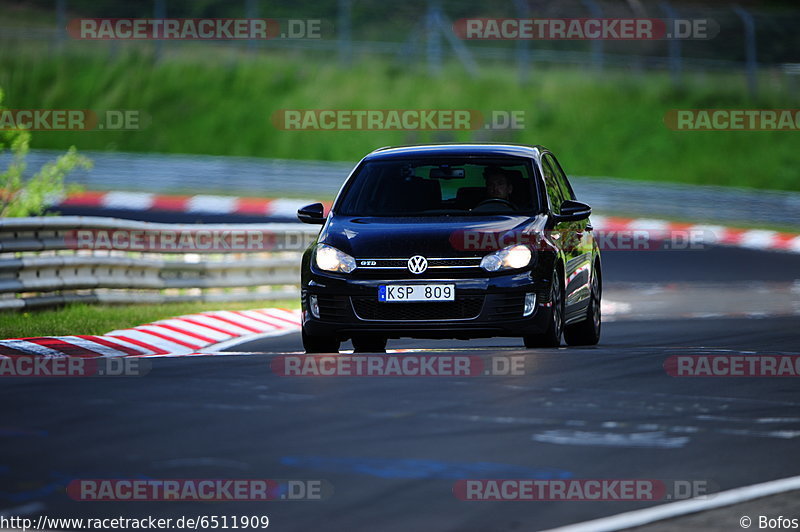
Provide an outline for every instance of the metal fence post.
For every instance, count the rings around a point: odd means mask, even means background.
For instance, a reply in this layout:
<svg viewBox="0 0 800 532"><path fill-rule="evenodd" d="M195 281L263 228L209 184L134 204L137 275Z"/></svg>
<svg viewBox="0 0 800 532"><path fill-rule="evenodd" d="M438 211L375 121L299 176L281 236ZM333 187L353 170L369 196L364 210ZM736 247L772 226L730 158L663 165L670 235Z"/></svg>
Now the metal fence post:
<svg viewBox="0 0 800 532"><path fill-rule="evenodd" d="M66 28L67 22L66 18L67 0L57 0L56 5L56 19L57 29L56 38L59 49L61 47L66 39Z"/></svg>
<svg viewBox="0 0 800 532"><path fill-rule="evenodd" d="M352 42L351 31L352 7L351 0L339 0L338 5L338 27L336 28L338 48L338 54L340 63L347 65L351 64L352 56Z"/></svg>
<svg viewBox="0 0 800 532"><path fill-rule="evenodd" d="M462 63L470 75L474 77L478 75L478 67L469 51L464 44L454 33L452 29L452 23L445 16L441 8L437 6L434 11L434 20L440 31L447 39L456 55Z"/></svg>
<svg viewBox="0 0 800 532"><path fill-rule="evenodd" d="M436 8L434 0L429 0L428 5L428 9L426 15L426 34L427 56L428 69L430 74L437 75L441 74L442 64L442 48L436 14Z"/></svg>
<svg viewBox="0 0 800 532"><path fill-rule="evenodd" d="M516 43L516 60L520 85L527 82L529 70L529 41L525 39L518 39ZM519 18L523 19L530 18L530 9L526 0L514 0L515 9Z"/></svg>
<svg viewBox="0 0 800 532"><path fill-rule="evenodd" d="M757 77L756 34L755 21L753 16L745 9L737 5L732 9L741 19L744 25L745 35L746 74L747 76L748 90L751 97L757 96Z"/></svg>
<svg viewBox="0 0 800 532"><path fill-rule="evenodd" d="M632 12L633 16L636 18L647 18L648 16L647 11L645 10L641 0L627 0L627 3ZM633 72L640 76L643 73L644 69L643 59L641 54L635 53L633 57L631 68Z"/></svg>
<svg viewBox="0 0 800 532"><path fill-rule="evenodd" d="M424 34L425 30L426 19L417 21L411 31L409 36L398 50L396 56L398 61L409 65L413 65L419 62L421 55L421 41L420 36Z"/></svg>
<svg viewBox="0 0 800 532"><path fill-rule="evenodd" d="M245 0L245 14L246 18L250 19L254 19L258 18L259 14L258 4L258 0ZM257 45L257 41L253 39L248 39L246 45L248 51L254 51Z"/></svg>
<svg viewBox="0 0 800 532"><path fill-rule="evenodd" d="M154 19L166 19L166 0L154 0ZM159 61L162 57L164 44L163 40L160 39L155 41L155 61Z"/></svg>
<svg viewBox="0 0 800 532"><path fill-rule="evenodd" d="M678 37L674 36L668 39L669 67L672 80L675 85L679 84L681 80L682 70L681 43ZM678 14L668 1L665 0L659 4L666 16L673 21L678 18Z"/></svg>
<svg viewBox="0 0 800 532"><path fill-rule="evenodd" d="M602 39L591 39L592 60L593 64L596 69L602 71L604 67L604 43ZM582 0L583 5L588 9L592 17L599 19L603 17L603 12L601 7L593 0Z"/></svg>

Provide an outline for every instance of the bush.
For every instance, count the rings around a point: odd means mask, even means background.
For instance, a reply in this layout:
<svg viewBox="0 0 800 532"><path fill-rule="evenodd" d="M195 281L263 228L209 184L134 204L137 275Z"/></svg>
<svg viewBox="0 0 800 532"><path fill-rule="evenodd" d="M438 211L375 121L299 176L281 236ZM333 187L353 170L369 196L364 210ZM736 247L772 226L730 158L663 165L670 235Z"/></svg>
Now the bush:
<svg viewBox="0 0 800 532"><path fill-rule="evenodd" d="M25 130L0 131L0 155L10 150L12 158L5 170L0 173L0 217L22 217L42 214L52 199L65 195L76 187L66 187L64 177L77 167L90 168L92 164L88 158L78 154L74 146L70 147L66 154L60 156L54 161L46 164L30 177L26 178L24 174L27 166L25 160L29 150L31 134ZM0 104L2 104L3 93L0 89ZM0 105L0 113L4 110Z"/></svg>

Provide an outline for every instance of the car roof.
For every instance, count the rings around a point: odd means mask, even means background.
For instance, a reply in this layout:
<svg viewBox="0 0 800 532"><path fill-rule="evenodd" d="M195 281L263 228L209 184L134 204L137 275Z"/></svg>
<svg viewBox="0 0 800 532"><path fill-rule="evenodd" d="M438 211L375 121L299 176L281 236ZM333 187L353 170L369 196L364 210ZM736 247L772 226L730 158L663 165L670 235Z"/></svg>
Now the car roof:
<svg viewBox="0 0 800 532"><path fill-rule="evenodd" d="M390 147L386 147L375 150L365 157L365 160L381 160L404 159L414 157L446 157L450 156L461 157L512 156L519 157L538 158L542 151L548 151L541 146L531 146L511 144L473 143L452 143L448 144L433 144Z"/></svg>

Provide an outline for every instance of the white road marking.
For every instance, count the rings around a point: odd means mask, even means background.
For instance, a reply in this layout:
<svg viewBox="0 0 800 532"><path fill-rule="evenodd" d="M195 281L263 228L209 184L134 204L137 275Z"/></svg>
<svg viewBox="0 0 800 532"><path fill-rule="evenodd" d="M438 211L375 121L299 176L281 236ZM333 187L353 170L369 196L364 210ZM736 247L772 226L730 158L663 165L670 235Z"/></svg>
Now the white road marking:
<svg viewBox="0 0 800 532"><path fill-rule="evenodd" d="M777 233L773 231L761 230L753 230L743 233L738 246L749 248L758 249L766 249L774 247L773 241Z"/></svg>
<svg viewBox="0 0 800 532"><path fill-rule="evenodd" d="M270 315L276 317L285 319L297 324L299 326L301 322L300 314L300 310L290 311L278 308L273 308L271 309L263 309L256 312L260 312L263 314Z"/></svg>
<svg viewBox="0 0 800 532"><path fill-rule="evenodd" d="M532 435L532 440L542 443L548 443L562 445L570 445L612 447L630 447L677 448L683 447L689 442L689 438L684 436L669 436L663 431L628 433L593 432L566 430L552 430Z"/></svg>
<svg viewBox="0 0 800 532"><path fill-rule="evenodd" d="M7 340L2 340L2 345L5 345L13 349L46 357L56 357L58 358L68 356L59 351L28 341L20 339L11 339Z"/></svg>
<svg viewBox="0 0 800 532"><path fill-rule="evenodd" d="M173 340L182 342L191 346L195 349L205 346L206 342L203 341L187 334L177 332L173 330L151 324L135 327L134 330L146 333L154 333L154 335L161 335Z"/></svg>
<svg viewBox="0 0 800 532"><path fill-rule="evenodd" d="M737 504L764 497L800 489L800 476L786 478L733 489L718 493L708 498L696 498L623 513L593 520L551 529L545 532L608 532L641 526L660 521L713 509Z"/></svg>
<svg viewBox="0 0 800 532"><path fill-rule="evenodd" d="M194 321L229 332L231 336L236 336L252 334L253 332L225 321L214 318L213 314L197 314L190 317Z"/></svg>
<svg viewBox="0 0 800 532"><path fill-rule="evenodd" d="M215 316L233 321L242 325L241 326L255 329L259 331L270 331L273 327L264 323L245 316L228 311L220 311L208 314L213 317Z"/></svg>
<svg viewBox="0 0 800 532"><path fill-rule="evenodd" d="M35 501L23 505L7 508L0 510L0 516L4 517L21 516L25 516L43 512L47 507L41 502Z"/></svg>
<svg viewBox="0 0 800 532"><path fill-rule="evenodd" d="M131 343L117 336L110 336L107 334L102 336L105 339L111 342L116 343L129 348L133 350L137 351L143 355L151 355L155 354L155 349L148 349L140 345Z"/></svg>
<svg viewBox="0 0 800 532"><path fill-rule="evenodd" d="M238 198L227 196L205 195L196 195L189 199L186 210L189 212L201 212L225 214L235 212L237 206Z"/></svg>
<svg viewBox="0 0 800 532"><path fill-rule="evenodd" d="M617 301L605 300L605 299L601 301L601 312L603 315L610 316L627 313L631 312L631 304L623 302Z"/></svg>
<svg viewBox="0 0 800 532"><path fill-rule="evenodd" d="M230 339L232 335L224 333L204 326L193 324L179 318L171 318L173 319L159 320L153 324L158 324L169 325L182 330L204 336L216 341L221 341Z"/></svg>
<svg viewBox="0 0 800 532"><path fill-rule="evenodd" d="M148 210L152 207L155 197L152 193L136 192L121 192L113 191L105 194L102 200L103 207L111 209L142 210Z"/></svg>
<svg viewBox="0 0 800 532"><path fill-rule="evenodd" d="M266 209L266 215L271 216L282 216L294 218L296 215L298 209L308 204L308 200L286 199L280 198L282 199L275 199L271 201Z"/></svg>
<svg viewBox="0 0 800 532"><path fill-rule="evenodd" d="M90 340L91 339L80 338L73 336L64 336L59 338L78 347L93 351L107 357L112 357L127 356L126 352L109 347Z"/></svg>
<svg viewBox="0 0 800 532"><path fill-rule="evenodd" d="M166 340L136 329L127 329L115 331L105 336L110 336L115 339L115 335L119 335L143 342L148 345L151 345L159 349L175 354L183 354L189 352L193 352L189 348Z"/></svg>

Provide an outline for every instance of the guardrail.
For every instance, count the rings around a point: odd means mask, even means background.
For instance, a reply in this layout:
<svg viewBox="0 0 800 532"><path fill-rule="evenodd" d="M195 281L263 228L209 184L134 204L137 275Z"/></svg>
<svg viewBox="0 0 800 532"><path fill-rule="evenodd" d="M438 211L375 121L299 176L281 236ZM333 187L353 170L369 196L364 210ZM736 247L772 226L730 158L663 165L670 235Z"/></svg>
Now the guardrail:
<svg viewBox="0 0 800 532"><path fill-rule="evenodd" d="M184 301L224 301L285 298L298 296L300 253L317 235L319 228L302 224L158 224L108 218L67 216L58 217L9 218L0 220L0 309L18 309L53 306L69 302L106 303L150 303Z"/></svg>
<svg viewBox="0 0 800 532"><path fill-rule="evenodd" d="M89 190L110 190L143 192L140 204L156 193L172 190L196 191L225 190L230 195L255 193L277 197L305 197L318 200L334 197L355 163L226 157L199 155L135 154L125 153L85 152L95 163L93 170L78 170L70 174L68 181L85 187ZM800 228L800 193L785 191L641 181L611 177L569 176L578 197L591 205L597 214L660 218L727 225L762 224L769 226ZM200 195L187 202L187 214L208 215L209 196ZM37 168L54 158L59 153L33 150L27 158L30 168ZM124 208L131 196L127 193L119 198L113 193L104 206L109 209ZM295 208L296 200L282 200L273 207L281 211L290 206ZM11 155L0 153L0 167ZM213 199L214 213L219 211ZM268 212L258 213L269 216Z"/></svg>

